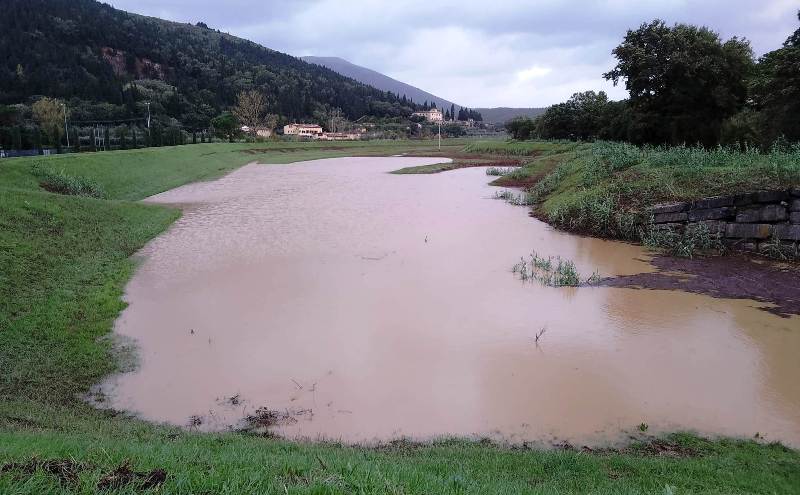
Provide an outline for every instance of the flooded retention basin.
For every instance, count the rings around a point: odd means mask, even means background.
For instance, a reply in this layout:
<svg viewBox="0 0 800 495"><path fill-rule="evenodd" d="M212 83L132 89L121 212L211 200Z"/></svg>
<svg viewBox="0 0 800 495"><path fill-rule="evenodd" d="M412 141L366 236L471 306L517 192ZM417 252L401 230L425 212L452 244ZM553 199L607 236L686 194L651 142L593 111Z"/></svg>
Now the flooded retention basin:
<svg viewBox="0 0 800 495"><path fill-rule="evenodd" d="M128 306L116 323L115 332L136 340L140 363L135 371L110 377L102 386L108 406L132 411L147 419L219 431L270 409L274 432L293 438L321 438L358 442L408 437L421 440L441 436L488 436L512 442L554 440L589 446L617 441L644 422L650 433L689 429L700 433L765 438L800 448L800 320L764 312L752 301L719 299L681 292L599 287L551 288L520 280L510 272L512 265L532 251L574 259L582 275L629 275L653 269L641 247L561 233L528 216L528 210L496 200L483 168L463 169L435 175L391 175L387 171L442 161L437 159L396 157L330 159L284 165L248 165L216 181L189 185L149 198L148 202L181 205L185 214L170 230L147 245L141 253L143 262L125 290Z"/></svg>

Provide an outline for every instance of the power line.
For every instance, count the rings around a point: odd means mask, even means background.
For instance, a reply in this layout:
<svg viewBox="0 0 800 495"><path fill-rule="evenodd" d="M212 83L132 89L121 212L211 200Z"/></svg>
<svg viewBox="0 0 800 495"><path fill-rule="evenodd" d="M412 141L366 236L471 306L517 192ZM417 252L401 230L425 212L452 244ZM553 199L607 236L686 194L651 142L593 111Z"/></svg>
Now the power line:
<svg viewBox="0 0 800 495"><path fill-rule="evenodd" d="M70 124L108 124L128 122L132 122L141 121L146 122L148 118L144 117L137 118L122 119L104 120L86 120L82 121L70 120Z"/></svg>

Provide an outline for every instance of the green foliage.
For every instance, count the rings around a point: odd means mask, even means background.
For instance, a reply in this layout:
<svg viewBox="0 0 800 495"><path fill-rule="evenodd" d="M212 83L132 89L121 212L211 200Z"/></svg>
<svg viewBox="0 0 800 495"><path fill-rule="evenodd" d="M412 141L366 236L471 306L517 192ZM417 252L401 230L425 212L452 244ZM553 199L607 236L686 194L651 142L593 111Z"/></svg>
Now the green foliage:
<svg viewBox="0 0 800 495"><path fill-rule="evenodd" d="M575 93L567 102L553 105L535 120L535 134L541 138L548 139L592 140L602 136L609 125L607 121L612 118L612 109L616 108L613 103L609 101L605 92L586 91L581 93Z"/></svg>
<svg viewBox="0 0 800 495"><path fill-rule="evenodd" d="M786 40L783 47L766 54L760 58L755 75L751 82L750 92L756 109L760 111L760 118L757 124L762 135L762 142L770 143L782 136L791 141L800 141L800 75L800 28ZM800 19L800 11L797 18Z"/></svg>
<svg viewBox="0 0 800 495"><path fill-rule="evenodd" d="M39 179L40 186L47 191L59 194L78 196L84 196L98 198L105 198L105 193L102 187L93 180L81 177L66 174L63 170L57 171L51 169L38 162L31 166L31 173Z"/></svg>
<svg viewBox="0 0 800 495"><path fill-rule="evenodd" d="M506 131L516 140L525 140L537 137L536 130L536 123L533 119L526 117L517 117L506 122L505 127Z"/></svg>
<svg viewBox="0 0 800 495"><path fill-rule="evenodd" d="M723 252L725 248L720 235L711 233L706 225L698 224L680 231L667 227L655 225L649 225L642 236L642 241L645 246L664 250L673 256L692 258L699 253L707 253L711 252L718 253Z"/></svg>
<svg viewBox="0 0 800 495"><path fill-rule="evenodd" d="M571 172L572 168L571 164L566 163L561 165L560 165L538 182L534 186L528 190L528 194L531 204L537 203L543 200L548 195L555 191L565 177Z"/></svg>
<svg viewBox="0 0 800 495"><path fill-rule="evenodd" d="M505 168L501 167L488 167L485 172L487 176L502 176L514 173L518 168L510 167Z"/></svg>
<svg viewBox="0 0 800 495"><path fill-rule="evenodd" d="M599 139L658 145L700 144L708 148L719 144L759 146L763 151L783 137L792 143L800 140L800 40L800 29L787 39L783 47L763 55L756 65L748 41L738 38L722 41L718 34L706 28L682 24L667 26L663 21L655 20L627 33L623 41L613 52L618 64L604 76L617 84L623 81L630 96L628 100L611 103L602 92L589 91L575 94L566 102L551 106L535 120L520 119L509 122L505 127L515 139L550 138L581 140Z"/></svg>
<svg viewBox="0 0 800 495"><path fill-rule="evenodd" d="M717 147L709 150L701 147L634 146L629 144L600 141L577 148L575 152L551 156L558 159L554 169L528 190L524 204L534 204L548 221L561 228L601 236L639 241L646 230L648 207L663 202L686 201L709 196L737 194L759 190L777 189L800 185L800 145L775 145L767 154L751 147Z"/></svg>
<svg viewBox="0 0 800 495"><path fill-rule="evenodd" d="M752 51L748 42L735 38L722 42L718 34L704 27L679 24L669 27L663 21L655 20L627 33L622 43L612 51L619 63L604 76L617 83L623 80L630 95L630 103L635 112L637 131L634 140L639 142L679 144L700 142L706 145L718 144L723 121L740 110L747 99L747 80L754 66Z"/></svg>
<svg viewBox="0 0 800 495"><path fill-rule="evenodd" d="M547 212L548 222L568 230L599 236L630 240L636 240L639 235L643 219L642 215L637 211L626 208L620 201L620 197L604 191L578 193L567 200L552 205Z"/></svg>
<svg viewBox="0 0 800 495"><path fill-rule="evenodd" d="M553 287L576 287L581 285L580 276L573 261L563 259L559 256L546 258L539 255L534 251L530 254L528 262L523 258L516 264L512 268L512 272L518 274L521 280L535 280L543 285Z"/></svg>
<svg viewBox="0 0 800 495"><path fill-rule="evenodd" d="M577 144L573 142L560 140L555 140L547 141L543 140L531 141L502 141L495 140L491 141L478 141L471 143L464 148L465 153L497 154L521 156L539 156L567 151L575 148Z"/></svg>
<svg viewBox="0 0 800 495"><path fill-rule="evenodd" d="M211 120L211 124L218 137L227 138L232 143L237 135L241 134L239 123L236 117L231 112L225 112Z"/></svg>

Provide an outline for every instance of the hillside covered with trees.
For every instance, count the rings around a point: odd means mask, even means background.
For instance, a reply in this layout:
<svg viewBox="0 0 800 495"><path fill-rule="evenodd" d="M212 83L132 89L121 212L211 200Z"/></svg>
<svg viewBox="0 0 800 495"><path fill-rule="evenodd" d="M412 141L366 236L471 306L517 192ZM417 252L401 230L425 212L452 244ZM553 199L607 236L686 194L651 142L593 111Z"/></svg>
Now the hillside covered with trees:
<svg viewBox="0 0 800 495"><path fill-rule="evenodd" d="M31 105L43 95L66 102L71 121L122 120L147 116L147 101L157 124L191 131L205 129L213 118L232 107L241 91L257 90L266 96L269 111L284 120L323 119L328 112L338 109L350 120L366 115L381 117L407 117L418 105L353 80L325 68L212 29L202 23L194 26L129 13L92 0L4 0L0 17L0 119L0 128L6 127L6 140L16 126L17 141L31 119Z"/></svg>
<svg viewBox="0 0 800 495"><path fill-rule="evenodd" d="M551 106L540 117L515 119L507 124L508 131L517 139L529 138L626 141L638 144L705 145L755 145L766 149L775 143L800 142L800 28L786 40L783 46L756 59L748 41L736 37L725 40L708 28L682 24L667 26L663 21L655 20L627 32L621 44L612 51L618 64L603 76L617 84L624 84L630 97L622 101L611 101L604 92L588 91L574 94L568 101Z"/></svg>

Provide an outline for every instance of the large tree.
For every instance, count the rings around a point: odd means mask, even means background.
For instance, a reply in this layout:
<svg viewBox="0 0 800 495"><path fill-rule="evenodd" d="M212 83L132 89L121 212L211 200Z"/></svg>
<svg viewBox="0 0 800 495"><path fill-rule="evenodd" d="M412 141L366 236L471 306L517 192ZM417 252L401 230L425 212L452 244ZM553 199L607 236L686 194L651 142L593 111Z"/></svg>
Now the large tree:
<svg viewBox="0 0 800 495"><path fill-rule="evenodd" d="M229 142L233 142L235 137L239 134L240 130L239 127L240 125L237 119L232 113L225 112L211 120L211 123L217 136L223 138L227 138Z"/></svg>
<svg viewBox="0 0 800 495"><path fill-rule="evenodd" d="M605 77L616 84L623 80L630 95L630 103L637 132L633 139L642 142L679 144L699 142L708 145L717 143L723 121L741 109L747 98L747 79L753 68L753 55L749 42L735 38L723 42L718 34L705 27L677 24L671 27L659 19L629 31L621 44L612 51L619 63Z"/></svg>
<svg viewBox="0 0 800 495"><path fill-rule="evenodd" d="M255 135L258 128L272 124L277 121L267 114L267 99L264 94L256 90L251 90L238 93L237 103L232 112L240 124L250 128L250 133Z"/></svg>
<svg viewBox="0 0 800 495"><path fill-rule="evenodd" d="M609 108L610 103L605 92L586 91L573 94L568 101L548 107L546 111L536 119L536 134L543 138L550 139L571 139L590 140L600 137L602 129L606 128L609 117Z"/></svg>
<svg viewBox="0 0 800 495"><path fill-rule="evenodd" d="M800 141L800 27L786 41L782 48L765 54L759 61L755 76L752 81L751 90L754 106L759 112L758 124L761 134L761 139L764 144L770 144L781 136L791 141ZM800 11L797 17L800 21Z"/></svg>

